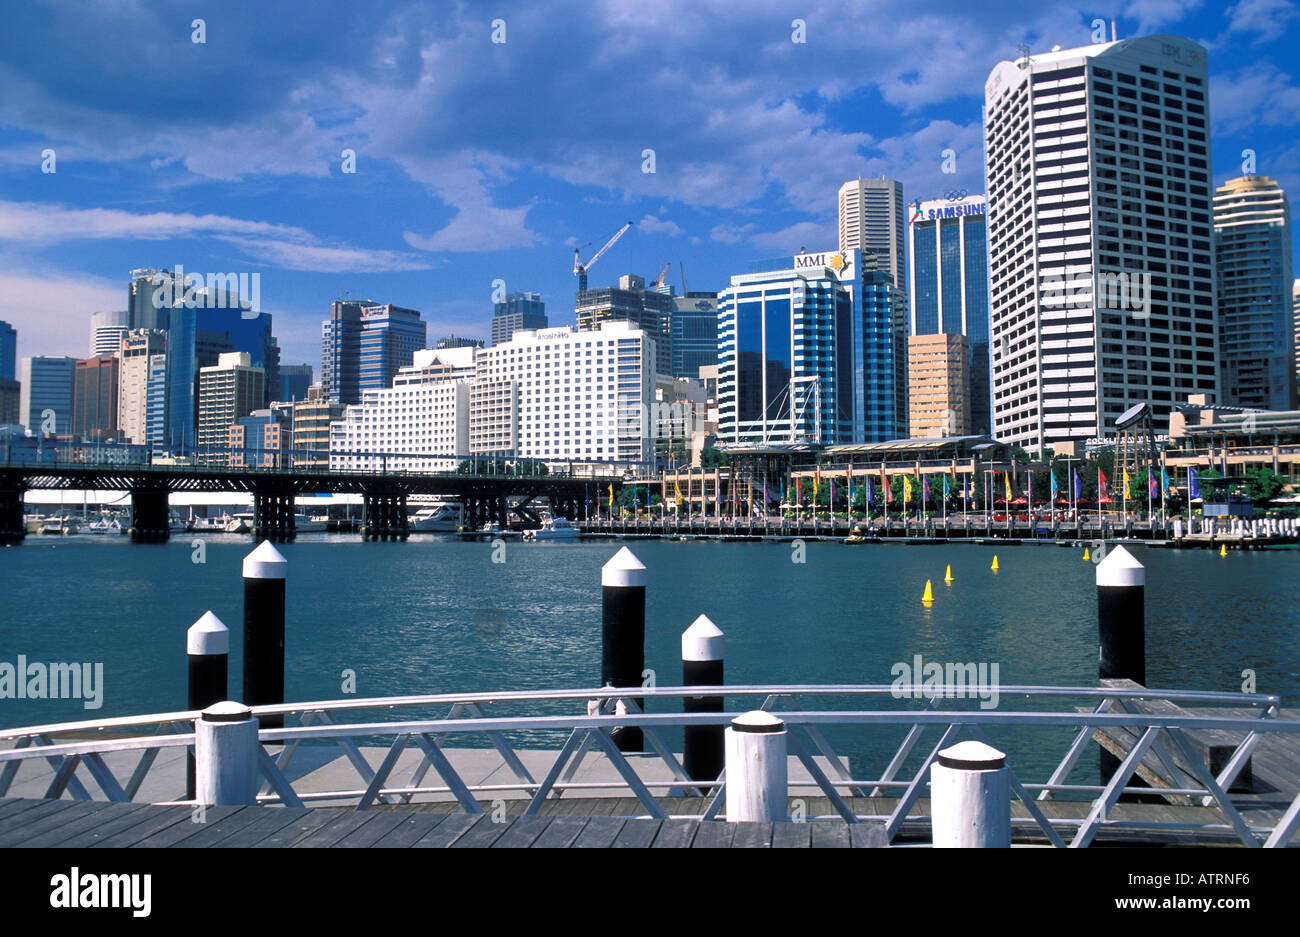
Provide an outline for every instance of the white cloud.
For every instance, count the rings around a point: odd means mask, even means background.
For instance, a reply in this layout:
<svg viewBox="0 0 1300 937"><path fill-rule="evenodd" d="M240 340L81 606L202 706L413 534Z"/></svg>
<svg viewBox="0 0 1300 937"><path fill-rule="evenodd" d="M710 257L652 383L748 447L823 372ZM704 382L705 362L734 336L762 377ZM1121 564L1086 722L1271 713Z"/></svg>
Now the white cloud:
<svg viewBox="0 0 1300 937"><path fill-rule="evenodd" d="M218 236L219 239L236 245L250 257L258 258L275 267L287 270L330 273L374 273L410 271L431 269L433 265L425 258L416 255L384 250L372 250L352 247L297 243L258 238Z"/></svg>
<svg viewBox="0 0 1300 937"><path fill-rule="evenodd" d="M756 247L766 250L782 251L793 254L803 247L813 251L836 248L838 244L838 235L835 223L800 222L778 231L753 235L749 238Z"/></svg>
<svg viewBox="0 0 1300 937"><path fill-rule="evenodd" d="M1287 23L1296 18L1297 12L1295 5L1285 0L1242 0L1234 6L1229 7L1225 12L1230 18L1228 29L1228 33L1257 33L1256 43L1277 39L1285 30Z"/></svg>
<svg viewBox="0 0 1300 937"><path fill-rule="evenodd" d="M123 282L61 270L31 267L24 262L20 265L9 259L0 259L0 318L14 326L18 334L18 358L40 354L85 357L89 350L89 317L93 312L121 309L126 306L127 288Z"/></svg>
<svg viewBox="0 0 1300 937"><path fill-rule="evenodd" d="M658 234L665 234L671 237L675 237L683 234L683 229L678 225L670 220L647 214L636 225L637 229L645 233Z"/></svg>
<svg viewBox="0 0 1300 937"><path fill-rule="evenodd" d="M1292 77L1270 64L1263 63L1244 69L1234 75L1220 75L1210 84L1211 116L1216 133L1233 134L1259 126L1293 126L1300 123L1300 88L1292 81Z"/></svg>
<svg viewBox="0 0 1300 937"><path fill-rule="evenodd" d="M1201 6L1202 0L1134 0L1124 8L1124 17L1138 20L1136 34L1143 35L1157 31L1167 26L1181 22L1191 12Z"/></svg>

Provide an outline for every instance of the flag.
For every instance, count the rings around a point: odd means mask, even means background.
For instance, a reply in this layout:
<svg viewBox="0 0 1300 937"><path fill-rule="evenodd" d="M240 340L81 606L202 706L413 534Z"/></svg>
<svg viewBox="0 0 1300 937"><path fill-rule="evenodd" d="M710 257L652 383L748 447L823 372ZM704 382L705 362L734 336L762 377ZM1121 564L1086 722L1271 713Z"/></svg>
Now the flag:
<svg viewBox="0 0 1300 937"><path fill-rule="evenodd" d="M886 507L891 503L893 499L892 492L888 478L883 469L882 470L882 481L883 501Z"/></svg>
<svg viewBox="0 0 1300 937"><path fill-rule="evenodd" d="M905 506L910 501L912 490L912 482L910 476L904 476L903 483L903 499Z"/></svg>
<svg viewBox="0 0 1300 937"><path fill-rule="evenodd" d="M829 483L830 487L830 503L833 511L833 508L836 496L836 484L833 477L831 478Z"/></svg>
<svg viewBox="0 0 1300 937"><path fill-rule="evenodd" d="M1123 485L1123 494L1125 499L1132 499L1130 482L1130 478L1127 472L1126 468L1122 469Z"/></svg>
<svg viewBox="0 0 1300 937"><path fill-rule="evenodd" d="M613 508L614 498L614 493L612 483L608 486L609 496L609 506L611 510Z"/></svg>
<svg viewBox="0 0 1300 937"><path fill-rule="evenodd" d="M796 479L796 504L802 504L802 479Z"/></svg>
<svg viewBox="0 0 1300 937"><path fill-rule="evenodd" d="M1160 489L1162 498L1166 494L1170 486L1170 481L1166 469L1162 466L1160 474Z"/></svg>
<svg viewBox="0 0 1300 937"><path fill-rule="evenodd" d="M946 504L949 497L950 491L949 479L947 475L943 475L943 497Z"/></svg>
<svg viewBox="0 0 1300 937"><path fill-rule="evenodd" d="M1188 468L1188 474L1189 496L1191 500L1199 499L1201 495L1199 484L1199 477L1198 470L1194 468Z"/></svg>
<svg viewBox="0 0 1300 937"><path fill-rule="evenodd" d="M675 498L677 509L680 511L683 505L684 498L679 485L675 480L674 484L675 490Z"/></svg>
<svg viewBox="0 0 1300 937"><path fill-rule="evenodd" d="M1077 502L1082 497L1082 482L1077 470L1073 470L1074 480L1074 498Z"/></svg>
<svg viewBox="0 0 1300 937"><path fill-rule="evenodd" d="M865 490L865 504L868 509L872 507L874 503L874 498L873 485L868 475L864 478Z"/></svg>
<svg viewBox="0 0 1300 937"><path fill-rule="evenodd" d="M931 488L928 476L923 476L922 481L922 492L923 496L922 498L923 502L929 502L931 495Z"/></svg>
<svg viewBox="0 0 1300 937"><path fill-rule="evenodd" d="M1005 499L1008 504L1012 501L1011 475L1009 471L1004 475L1005 491Z"/></svg>
<svg viewBox="0 0 1300 937"><path fill-rule="evenodd" d="M1054 471L1049 473L1050 481L1050 497L1053 502L1057 501L1058 487L1058 483Z"/></svg>
<svg viewBox="0 0 1300 937"><path fill-rule="evenodd" d="M1098 472L1099 480L1099 502L1104 501L1109 502L1108 489L1108 480L1103 472L1099 468Z"/></svg>
<svg viewBox="0 0 1300 937"><path fill-rule="evenodd" d="M813 499L814 507L816 504L819 496L820 482L820 469L815 469L814 478Z"/></svg>
<svg viewBox="0 0 1300 937"><path fill-rule="evenodd" d="M1149 470L1149 484L1148 488L1149 492L1149 498L1153 500L1158 496L1158 483L1155 473Z"/></svg>
<svg viewBox="0 0 1300 937"><path fill-rule="evenodd" d="M962 497L964 505L969 503L969 479L964 476L963 481Z"/></svg>
<svg viewBox="0 0 1300 937"><path fill-rule="evenodd" d="M854 501L854 487L851 467L847 472L848 504L851 511Z"/></svg>

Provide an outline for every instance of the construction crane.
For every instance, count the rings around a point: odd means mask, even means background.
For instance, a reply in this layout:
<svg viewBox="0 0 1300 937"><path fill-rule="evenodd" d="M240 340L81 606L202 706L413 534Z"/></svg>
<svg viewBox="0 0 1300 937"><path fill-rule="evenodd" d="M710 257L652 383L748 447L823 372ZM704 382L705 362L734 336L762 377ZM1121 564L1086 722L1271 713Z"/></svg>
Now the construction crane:
<svg viewBox="0 0 1300 937"><path fill-rule="evenodd" d="M664 286L667 273L670 267L671 261L665 263L653 285L653 290L658 291Z"/></svg>
<svg viewBox="0 0 1300 937"><path fill-rule="evenodd" d="M622 226L589 261L584 264L580 257L579 249L575 248L573 273L578 277L578 288L579 292L587 291L587 274L589 269L613 244L619 240L624 233L632 226L633 222L629 221Z"/></svg>
<svg viewBox="0 0 1300 937"><path fill-rule="evenodd" d="M689 295L689 290L684 271L684 264L679 260L679 265L683 286L683 295Z"/></svg>

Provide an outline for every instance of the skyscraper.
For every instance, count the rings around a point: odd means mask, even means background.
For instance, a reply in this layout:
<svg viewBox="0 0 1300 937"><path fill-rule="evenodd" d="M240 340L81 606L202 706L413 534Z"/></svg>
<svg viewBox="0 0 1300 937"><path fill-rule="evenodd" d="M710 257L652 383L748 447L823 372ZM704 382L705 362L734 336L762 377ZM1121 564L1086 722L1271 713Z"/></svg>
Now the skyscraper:
<svg viewBox="0 0 1300 937"><path fill-rule="evenodd" d="M128 324L130 328L159 329L166 330L169 326L169 314L172 303L161 299L162 295L170 293L174 296L173 277L170 271L152 268L142 268L131 271L128 289Z"/></svg>
<svg viewBox="0 0 1300 937"><path fill-rule="evenodd" d="M229 447L229 428L237 424L240 418L259 408L264 398L265 373L262 367L252 366L248 352L221 353L215 366L201 368L199 374L198 407L198 443L200 447Z"/></svg>
<svg viewBox="0 0 1300 937"><path fill-rule="evenodd" d="M130 310L119 311L97 312L92 314L90 324L89 356L93 357L105 355L115 355L120 349L122 339L132 326Z"/></svg>
<svg viewBox="0 0 1300 937"><path fill-rule="evenodd" d="M970 435L970 414L969 341L961 333L931 333L909 336L909 424L913 438Z"/></svg>
<svg viewBox="0 0 1300 937"><path fill-rule="evenodd" d="M1292 261L1288 202L1282 189L1266 176L1247 176L1229 180L1216 190L1214 198L1214 239L1218 292L1220 392L1219 404L1273 410L1296 409L1296 378L1292 295Z"/></svg>
<svg viewBox="0 0 1300 937"><path fill-rule="evenodd" d="M581 291L576 294L575 313L579 330L599 329L601 322L622 320L633 323L655 342L654 370L656 374L670 374L672 370L671 320L675 307L673 296L646 289L644 277L628 274L620 277L618 288L600 288Z"/></svg>
<svg viewBox="0 0 1300 937"><path fill-rule="evenodd" d="M1216 309L1211 226L1206 52L1200 45L1176 36L1156 35L1040 54L997 64L985 84L984 123L989 193L988 214L991 295L994 432L998 439L1037 451L1056 442L1083 441L1113 431L1114 421L1131 405L1150 400L1158 424L1187 393L1217 393Z"/></svg>
<svg viewBox="0 0 1300 937"><path fill-rule="evenodd" d="M151 357L164 353L166 345L166 333L161 330L131 330L123 340L120 355L118 406L118 428L122 438L136 444L143 444L148 441L147 428L150 367Z"/></svg>
<svg viewBox="0 0 1300 937"><path fill-rule="evenodd" d="M310 364L288 365L281 364L279 368L280 379L278 388L270 395L274 401L290 402L306 399L308 390L312 383L313 370Z"/></svg>
<svg viewBox="0 0 1300 937"><path fill-rule="evenodd" d="M412 364L414 353L427 345L427 324L423 322L419 312L390 304L372 306L364 310L361 319L359 383L361 391L390 388L398 371Z"/></svg>
<svg viewBox="0 0 1300 937"><path fill-rule="evenodd" d="M910 338L929 334L965 335L968 358L962 371L969 386L965 389L969 402L962 432L985 435L992 433L989 379L989 341L988 262L985 196L977 195L951 199L913 202L909 207ZM924 435L914 425L909 428L913 436ZM909 358L909 383L914 381ZM914 403L909 405L909 413L917 412Z"/></svg>
<svg viewBox="0 0 1300 937"><path fill-rule="evenodd" d="M72 432L74 436L88 438L112 439L117 437L118 394L119 386L119 359L112 355L104 355L76 361L74 373L73 421Z"/></svg>
<svg viewBox="0 0 1300 937"><path fill-rule="evenodd" d="M360 386L359 382L361 318L365 308L375 305L373 301L336 300L331 306L330 318L322 324L321 386L326 400L337 404L350 405L360 402Z"/></svg>
<svg viewBox="0 0 1300 937"><path fill-rule="evenodd" d="M36 435L44 435L47 430L54 435L66 435L72 432L74 380L77 359L70 357L48 356L23 357L21 364L20 422Z"/></svg>
<svg viewBox="0 0 1300 937"><path fill-rule="evenodd" d="M4 321L0 320L0 379L14 380L16 376L16 331L13 326Z"/></svg>
<svg viewBox="0 0 1300 937"><path fill-rule="evenodd" d="M545 313L545 305L539 293L532 292L509 293L503 301L495 303L491 324L490 345L496 345L508 342L515 331L547 329L548 319Z"/></svg>
<svg viewBox="0 0 1300 937"><path fill-rule="evenodd" d="M716 292L688 292L685 297L674 297L674 309L671 322L672 377L699 378L699 367L716 366L718 346L717 335L717 316L718 298Z"/></svg>
<svg viewBox="0 0 1300 937"><path fill-rule="evenodd" d="M892 394L895 410L895 426L889 438L907 436L907 356L906 351L908 327L905 222L905 207L902 183L883 178L858 179L847 182L840 189L838 198L839 244L841 252L856 249L871 252L876 258L879 268L891 277L893 310L891 319L892 355L894 366Z"/></svg>
<svg viewBox="0 0 1300 937"><path fill-rule="evenodd" d="M719 436L732 444L781 442L820 438L823 443L881 441L891 438L895 427L892 377L892 283L871 254L853 250L799 255L753 264L751 274L734 276L718 300L718 390Z"/></svg>

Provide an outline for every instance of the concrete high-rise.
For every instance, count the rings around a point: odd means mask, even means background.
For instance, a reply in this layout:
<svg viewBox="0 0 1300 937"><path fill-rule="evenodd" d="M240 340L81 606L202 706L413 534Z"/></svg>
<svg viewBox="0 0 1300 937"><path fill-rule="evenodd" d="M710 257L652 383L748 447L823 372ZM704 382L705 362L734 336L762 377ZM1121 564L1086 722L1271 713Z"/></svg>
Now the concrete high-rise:
<svg viewBox="0 0 1300 937"><path fill-rule="evenodd" d="M503 301L495 303L491 322L490 345L496 345L508 342L515 331L547 329L549 324L545 311L545 305L539 293L532 292L509 293Z"/></svg>
<svg viewBox="0 0 1300 937"><path fill-rule="evenodd" d="M169 329L169 314L176 295L184 295L183 283L178 291L173 274L167 270L152 268L141 268L131 271L128 291L127 320L130 328L147 329Z"/></svg>
<svg viewBox="0 0 1300 937"><path fill-rule="evenodd" d="M86 438L113 439L117 437L117 429L119 377L119 359L112 355L104 355L76 361L74 373L73 421L72 432L74 436Z"/></svg>
<svg viewBox="0 0 1300 937"><path fill-rule="evenodd" d="M166 332L159 330L131 330L123 340L120 352L118 407L118 428L122 438L136 444L144 444L149 440L147 431L150 369L150 361L153 356L163 354L166 347Z"/></svg>
<svg viewBox="0 0 1300 937"><path fill-rule="evenodd" d="M418 311L389 304L369 306L362 314L359 347L359 386L361 391L390 388L399 370L412 365L414 352L425 348L427 341L427 324L423 322Z"/></svg>
<svg viewBox="0 0 1300 937"><path fill-rule="evenodd" d="M360 402L360 354L361 318L365 309L376 304L372 301L337 300L331 304L330 318L322 324L321 386L326 400L338 404L349 405Z"/></svg>
<svg viewBox="0 0 1300 937"><path fill-rule="evenodd" d="M985 196L976 195L947 200L915 201L909 207L909 282L910 336L944 334L965 336L968 358L963 372L968 382L969 406L965 413L965 433L985 435L992 433L989 376L989 339L988 258ZM909 429L913 436L924 436L913 424ZM909 395L913 378L909 356ZM916 412L915 404L909 402L909 414Z"/></svg>
<svg viewBox="0 0 1300 937"><path fill-rule="evenodd" d="M1295 369L1297 378L1300 382L1300 278L1293 281L1292 292L1293 324L1293 339L1295 351Z"/></svg>
<svg viewBox="0 0 1300 937"><path fill-rule="evenodd" d="M700 367L716 366L718 346L717 333L717 318L718 298L716 292L688 292L685 297L673 297L675 307L671 322L672 376L676 378L686 377L698 379Z"/></svg>
<svg viewBox="0 0 1300 937"><path fill-rule="evenodd" d="M672 374L672 318L675 308L673 296L653 290L647 290L644 278L629 274L619 277L618 288L598 288L577 292L575 303L575 313L579 331L598 329L603 321L629 321L655 342L654 369L656 374Z"/></svg>
<svg viewBox="0 0 1300 937"><path fill-rule="evenodd" d="M21 387L19 420L35 435L45 435L47 431L54 435L66 435L72 432L74 380L77 359L71 357L51 356L34 356L22 358L20 378Z"/></svg>
<svg viewBox="0 0 1300 937"><path fill-rule="evenodd" d="M1217 403L1257 409L1291 410L1297 407L1290 219L1288 201L1280 186L1266 176L1247 176L1229 180L1214 192L1214 239L1218 294L1220 393Z"/></svg>
<svg viewBox="0 0 1300 937"><path fill-rule="evenodd" d="M1114 432L1114 422L1129 406L1149 400L1161 426L1173 405L1191 393L1217 394L1217 326L1212 243L1208 97L1206 52L1199 44L1177 36L1155 35L1039 54L997 64L985 84L984 122L988 187L993 421L995 437L1035 452L1059 442L1083 441Z"/></svg>
<svg viewBox="0 0 1300 937"><path fill-rule="evenodd" d="M913 438L968 435L972 433L969 365L970 357L968 338L961 334L930 333L909 336L909 424Z"/></svg>
<svg viewBox="0 0 1300 937"><path fill-rule="evenodd" d="M851 180L840 187L838 198L838 226L840 252L859 249L875 255L879 267L892 280L891 354L894 365L892 394L895 410L895 427L890 436L895 438L907 436L907 342L908 328L905 220L906 216L902 182L881 178Z"/></svg>
<svg viewBox="0 0 1300 937"><path fill-rule="evenodd" d="M210 447L227 448L230 440L229 430L241 418L260 408L264 399L265 370L252 364L248 352L221 353L216 366L201 368L199 372L198 397L198 444L201 448Z"/></svg>
<svg viewBox="0 0 1300 937"><path fill-rule="evenodd" d="M132 327L131 315L128 310L92 313L90 324L89 353L91 357L116 354L120 350L122 339Z"/></svg>

